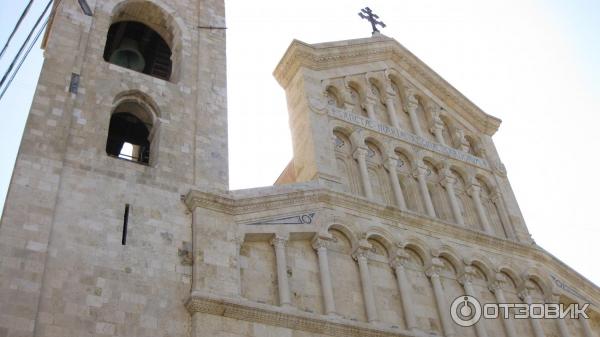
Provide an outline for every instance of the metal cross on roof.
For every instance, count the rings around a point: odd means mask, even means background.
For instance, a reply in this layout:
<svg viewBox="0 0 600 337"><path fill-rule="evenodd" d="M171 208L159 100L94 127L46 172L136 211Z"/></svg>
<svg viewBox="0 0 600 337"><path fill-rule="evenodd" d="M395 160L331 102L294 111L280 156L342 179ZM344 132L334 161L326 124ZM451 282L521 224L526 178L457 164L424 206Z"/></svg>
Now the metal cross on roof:
<svg viewBox="0 0 600 337"><path fill-rule="evenodd" d="M361 12L357 14L362 18L367 20L371 23L373 31L372 34L379 33L379 30L377 29L377 25L382 26L380 27L384 28L387 26L382 21L378 21L379 17L378 15L374 14L370 8L368 7L363 8L365 9L361 9Z"/></svg>

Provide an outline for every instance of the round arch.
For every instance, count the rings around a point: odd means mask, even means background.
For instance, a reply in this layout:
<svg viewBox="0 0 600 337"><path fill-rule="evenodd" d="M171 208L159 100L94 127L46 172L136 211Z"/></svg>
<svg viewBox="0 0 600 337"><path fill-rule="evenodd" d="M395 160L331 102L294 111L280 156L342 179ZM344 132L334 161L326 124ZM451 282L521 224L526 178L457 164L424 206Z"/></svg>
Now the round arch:
<svg viewBox="0 0 600 337"><path fill-rule="evenodd" d="M394 237L384 229L379 227L373 227L367 231L365 236L367 240L371 239L376 241L383 245L387 251L388 256L392 256L395 252L394 251L395 247L396 247L391 238Z"/></svg>
<svg viewBox="0 0 600 337"><path fill-rule="evenodd" d="M185 25L179 14L163 0L150 1L142 0L126 0L118 3L111 10L110 28L108 32L104 58L108 61L114 63L111 59L116 50L127 50L130 57L132 53L143 55L144 64L135 63L138 67L130 69L136 70L143 66L143 70L138 70L152 76L173 82L178 82L181 74L183 40L189 40L189 32L185 29ZM162 40L165 44L163 48L158 40ZM157 37L153 38L151 33L155 33Z"/></svg>
<svg viewBox="0 0 600 337"><path fill-rule="evenodd" d="M358 244L358 239L354 231L348 226L344 224L338 223L333 223L328 226L326 230L328 233L330 230L334 230L339 232L343 234L351 244L351 250L354 251Z"/></svg>

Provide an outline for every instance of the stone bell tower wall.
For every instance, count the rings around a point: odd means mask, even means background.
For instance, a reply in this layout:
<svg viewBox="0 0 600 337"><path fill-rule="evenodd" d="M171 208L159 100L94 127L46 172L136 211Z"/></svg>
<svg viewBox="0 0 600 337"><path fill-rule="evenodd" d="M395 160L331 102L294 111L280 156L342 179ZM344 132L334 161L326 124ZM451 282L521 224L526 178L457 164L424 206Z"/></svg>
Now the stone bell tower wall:
<svg viewBox="0 0 600 337"><path fill-rule="evenodd" d="M44 43L45 59L18 155L0 226L0 336L75 336L108 335L148 336L185 335L191 320L182 303L189 293L191 284L191 215L180 198L192 187L228 190L228 180L225 33L225 5L221 0L87 1L94 15L86 17L76 1L58 1ZM111 25L121 21L141 22L163 38L172 52L172 72L168 81L107 62L103 57ZM138 108L128 111L143 120L149 130L150 151L148 164L109 156L106 149L112 115L134 106ZM124 239L125 215L128 207L127 235Z"/></svg>

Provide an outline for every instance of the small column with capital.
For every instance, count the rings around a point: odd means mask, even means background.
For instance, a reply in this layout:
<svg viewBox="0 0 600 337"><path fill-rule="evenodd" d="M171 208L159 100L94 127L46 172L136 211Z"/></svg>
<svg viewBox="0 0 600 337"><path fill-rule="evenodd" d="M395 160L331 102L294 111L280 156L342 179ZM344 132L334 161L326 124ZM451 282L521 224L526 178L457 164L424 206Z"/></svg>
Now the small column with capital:
<svg viewBox="0 0 600 337"><path fill-rule="evenodd" d="M392 89L388 89L386 93L385 103L389 117L390 122L392 126L399 129L400 128L400 124L398 120L397 111L394 100L395 94Z"/></svg>
<svg viewBox="0 0 600 337"><path fill-rule="evenodd" d="M365 110L366 108L368 118L375 120L376 120L375 107L376 103L374 99L370 97L367 97L365 103Z"/></svg>
<svg viewBox="0 0 600 337"><path fill-rule="evenodd" d="M473 267L467 266L464 271L462 275L459 277L459 281L463 286L466 295L470 296L477 299L478 297L475 292L473 288L472 281L474 273ZM488 335L484 325L484 320L479 320L475 325L475 329L478 337L487 337Z"/></svg>
<svg viewBox="0 0 600 337"><path fill-rule="evenodd" d="M354 151L353 156L358 162L361 179L362 184L365 195L368 199L373 199L373 193L368 172L366 160L367 149L359 147Z"/></svg>
<svg viewBox="0 0 600 337"><path fill-rule="evenodd" d="M453 215L456 222L460 225L464 225L464 220L461 209L459 205L455 191L454 185L456 180L450 173L449 168L444 168L442 172L442 178L440 182L445 188L449 199Z"/></svg>
<svg viewBox="0 0 600 337"><path fill-rule="evenodd" d="M472 184L468 190L469 195L471 196L474 202L477 213L482 227L485 232L490 235L494 235L494 232L491 226L487 215L482 202L480 193L482 187L476 184Z"/></svg>
<svg viewBox="0 0 600 337"><path fill-rule="evenodd" d="M469 152L469 143L465 137L465 135L464 130L460 129L457 129L455 133L455 138L457 144L458 142L459 149L464 152Z"/></svg>
<svg viewBox="0 0 600 337"><path fill-rule="evenodd" d="M502 199L502 196L499 190L497 188L492 192L491 199L496 207L503 227L505 230L508 238L515 241L517 240L516 234L513 227Z"/></svg>
<svg viewBox="0 0 600 337"><path fill-rule="evenodd" d="M385 168L388 172L392 187L397 206L402 210L407 210L406 203L400 184L397 173L397 169L398 159L389 157L384 164Z"/></svg>
<svg viewBox="0 0 600 337"><path fill-rule="evenodd" d="M567 328L565 319L557 318L559 319L555 319L559 332L560 337L569 337L570 335ZM552 294L549 299L551 303L559 304L560 302L560 295L558 294Z"/></svg>
<svg viewBox="0 0 600 337"><path fill-rule="evenodd" d="M435 136L437 142L443 145L446 145L443 135L444 123L440 117L440 107L436 104L430 101L426 102L426 108L432 122L430 130Z"/></svg>
<svg viewBox="0 0 600 337"><path fill-rule="evenodd" d="M413 331L418 328L414 314L413 302L411 294L411 285L407 276L405 265L408 260L408 255L402 251L398 251L395 257L390 260L390 264L395 272L396 277L400 294L402 307L406 326L409 331Z"/></svg>
<svg viewBox="0 0 600 337"><path fill-rule="evenodd" d="M590 326L588 321L589 320L584 317L580 316L578 319L580 322L583 328L584 333L584 337L594 337Z"/></svg>
<svg viewBox="0 0 600 337"><path fill-rule="evenodd" d="M328 262L327 243L331 238L329 234L317 234L312 240L312 246L317 252L319 268L319 272L325 310L325 314L330 315L335 315L336 313L335 304L332 287L331 276Z"/></svg>
<svg viewBox="0 0 600 337"><path fill-rule="evenodd" d="M418 110L417 112L419 105L417 99L413 96L408 98L409 101L407 105L411 125L413 129L414 134L418 136L423 137L423 135L420 124L418 118Z"/></svg>
<svg viewBox="0 0 600 337"><path fill-rule="evenodd" d="M423 166L419 166L414 170L414 175L417 179L420 191L427 214L432 217L436 217L436 215L427 184L426 178L427 168Z"/></svg>
<svg viewBox="0 0 600 337"><path fill-rule="evenodd" d="M545 334L541 325L541 324L540 320L531 318L529 320L531 324L534 334L535 337L545 337ZM519 292L519 296L525 304L531 305L533 302L532 298L530 294L529 289L525 288Z"/></svg>
<svg viewBox="0 0 600 337"><path fill-rule="evenodd" d="M447 302L441 282L440 277L441 270L443 265L440 259L434 257L431 262L431 266L427 269L426 274L429 278L431 282L434 293L434 295L442 325L444 337L452 337L456 336L454 329L453 324L449 315L450 308Z"/></svg>
<svg viewBox="0 0 600 337"><path fill-rule="evenodd" d="M289 237L276 234L271 241L271 244L274 246L276 258L277 274L278 287L280 306L285 307L291 306L289 283L287 271L286 253L286 249L288 238Z"/></svg>
<svg viewBox="0 0 600 337"><path fill-rule="evenodd" d="M495 294L496 301L498 304L502 304L507 303L504 294L503 289L506 282L506 278L501 274L497 272L495 281L490 283L489 288L491 292ZM507 337L517 337L517 335L513 322L510 318L508 311L507 313L502 315L502 321ZM504 310L508 310L506 307Z"/></svg>
<svg viewBox="0 0 600 337"><path fill-rule="evenodd" d="M433 126L431 127L431 131L432 131L435 137L437 142L443 145L447 145L443 136L444 122L438 117L434 119Z"/></svg>
<svg viewBox="0 0 600 337"><path fill-rule="evenodd" d="M361 241L353 254L353 258L358 262L360 276L368 321L372 323L378 321L375 299L368 264L368 255L371 245L365 240L361 240Z"/></svg>

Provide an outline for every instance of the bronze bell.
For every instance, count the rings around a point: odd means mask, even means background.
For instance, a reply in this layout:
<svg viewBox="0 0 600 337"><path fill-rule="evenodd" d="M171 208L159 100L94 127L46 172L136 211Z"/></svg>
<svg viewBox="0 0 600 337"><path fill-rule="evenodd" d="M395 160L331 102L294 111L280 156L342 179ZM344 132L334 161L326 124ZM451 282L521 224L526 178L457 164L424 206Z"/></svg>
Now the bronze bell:
<svg viewBox="0 0 600 337"><path fill-rule="evenodd" d="M127 68L140 72L144 70L146 64L143 56L139 50L139 46L136 40L128 38L124 38L117 49L111 54L109 61L114 64Z"/></svg>

